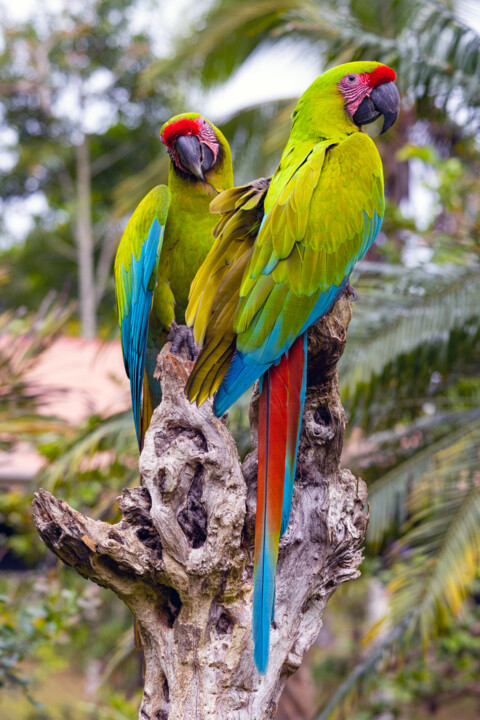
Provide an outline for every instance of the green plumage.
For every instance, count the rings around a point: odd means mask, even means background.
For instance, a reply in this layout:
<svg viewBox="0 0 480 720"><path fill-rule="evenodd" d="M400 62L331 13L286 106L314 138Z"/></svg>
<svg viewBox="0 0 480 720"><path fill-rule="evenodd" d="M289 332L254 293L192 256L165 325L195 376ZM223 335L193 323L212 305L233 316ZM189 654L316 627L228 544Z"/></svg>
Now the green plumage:
<svg viewBox="0 0 480 720"><path fill-rule="evenodd" d="M213 243L213 230L217 220L208 208L215 196L233 185L231 154L227 141L219 130L210 124L219 145L216 161L205 174L205 183L191 173L181 172L171 158L169 166L168 186L157 186L145 197L134 212L124 232L116 256L114 269L117 304L125 365L132 384L132 400L134 407L140 403L138 385L144 382L137 377L142 367L145 371L150 390L148 399L143 386L143 411L135 418L140 443L149 424L152 410L160 401L159 383L153 377L157 355L164 343L172 321L184 325L190 285ZM158 247L151 250L159 255L152 263L152 271L148 278L142 277L151 244L158 241ZM201 118L197 113L188 113L173 118L162 127L161 134L176 123ZM145 321L147 329L146 344L142 335L143 327L136 319L137 314ZM135 363L128 359L134 345L136 355L144 356ZM149 234L157 221L160 231L152 238ZM145 307L141 310L139 305L143 300ZM152 297L145 291L153 291Z"/></svg>
<svg viewBox="0 0 480 720"><path fill-rule="evenodd" d="M291 178L283 187L272 181L265 200L265 219L240 287L240 299L233 326L238 335L237 346L242 352L251 352L261 347L281 315L282 325L276 345L281 349L289 336L297 337L320 295L333 285L338 287L363 253L365 214L372 220L376 211L378 218L383 218L383 176L380 158L372 140L363 133L355 132L336 144L328 140L317 142L310 151L303 146L306 156L299 156L298 149L287 155L287 161L280 165L280 173Z"/></svg>
<svg viewBox="0 0 480 720"><path fill-rule="evenodd" d="M192 286L186 322L194 325L195 338L205 343L185 389L188 397L199 403L216 391L212 409L219 418L259 378L258 462L252 635L256 668L264 674L268 666L270 626L274 616L276 571L279 539L289 520L306 389L307 329L328 311L345 289L354 264L361 259L379 232L384 212L382 164L375 145L358 127L384 114L384 128L391 127L399 111L399 94L393 85L394 71L377 63L344 64L325 73L303 94L294 113L291 134L278 168L266 190L269 181L227 191L212 203L212 209L221 213L214 245Z"/></svg>
<svg viewBox="0 0 480 720"><path fill-rule="evenodd" d="M303 94L293 115L291 134L275 174L260 194L254 184L232 189L221 195L212 204L212 211L221 213L216 241L193 283L186 321L193 325L197 342L205 344L187 387L189 398L200 402L219 387L229 366L224 357L219 361L220 348L230 347L230 361L236 348L250 358L253 353L268 362L273 362L300 333L325 296L326 312L333 287L339 287L374 240L384 214L383 172L380 156L373 142L349 117L337 83L348 73L371 73L381 65L375 61L342 65L324 73ZM239 267L239 247L245 249ZM225 268L220 272L212 272L212 268Z"/></svg>

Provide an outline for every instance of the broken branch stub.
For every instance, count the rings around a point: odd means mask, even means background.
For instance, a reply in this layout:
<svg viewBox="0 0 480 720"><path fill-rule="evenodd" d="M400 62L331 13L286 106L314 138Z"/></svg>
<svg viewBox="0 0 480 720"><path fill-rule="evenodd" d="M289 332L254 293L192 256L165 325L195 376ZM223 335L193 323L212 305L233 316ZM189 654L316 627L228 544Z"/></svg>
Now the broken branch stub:
<svg viewBox="0 0 480 720"><path fill-rule="evenodd" d="M168 344L159 355L157 368L162 386L162 403L154 413L140 460L142 487L124 491L119 505L124 519L114 526L87 518L42 490L34 499L34 518L41 536L54 553L84 576L116 592L137 618L145 655L145 687L139 717L144 720L272 720L275 716L276 704L288 676L298 667L304 654L318 635L326 602L341 583L358 576L362 543L367 525L365 485L339 466L345 421L339 397L336 365L344 348L351 307L350 300L342 297L331 312L309 331L309 379L290 525L281 541L276 583L275 619L272 623L269 666L265 675L260 677L254 667L252 638L253 542L256 493L257 394L253 396L250 412L253 450L242 465L233 439L224 421L213 416L211 400L198 408L187 401L182 391L193 363L170 353Z"/></svg>

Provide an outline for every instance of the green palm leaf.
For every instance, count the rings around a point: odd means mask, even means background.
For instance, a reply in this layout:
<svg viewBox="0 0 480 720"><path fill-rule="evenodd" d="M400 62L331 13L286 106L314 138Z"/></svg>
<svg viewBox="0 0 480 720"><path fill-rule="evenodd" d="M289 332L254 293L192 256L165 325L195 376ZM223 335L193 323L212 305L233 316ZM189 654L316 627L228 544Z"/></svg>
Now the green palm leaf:
<svg viewBox="0 0 480 720"><path fill-rule="evenodd" d="M437 476L432 487L432 478L425 477L423 482L411 496L410 505L412 513L410 528L399 543L397 552L403 555L390 586L391 594L391 618L397 623L410 616L409 633L419 631L425 647L443 625L447 609L456 617L473 586L480 562L480 485L474 480L474 469L478 471L478 452L472 453L472 437L466 437L448 449L449 455L445 460L451 472L451 476L442 482L441 476ZM455 467L454 462L465 452L469 460ZM478 426L474 447L479 448L480 430ZM417 557L416 563L406 562L405 556ZM471 463L476 454L476 464Z"/></svg>
<svg viewBox="0 0 480 720"><path fill-rule="evenodd" d="M345 717L346 706L351 705L361 686L378 673L379 667L390 660L397 649L404 644L405 633L410 619L406 618L384 635L380 643L375 646L360 663L358 663L337 689L320 713L316 715L315 720L333 720L339 717Z"/></svg>
<svg viewBox="0 0 480 720"><path fill-rule="evenodd" d="M368 496L372 504L370 519L372 525L387 495L386 507L397 507L398 492L408 495L404 477L409 470L412 484L408 489L409 528L395 547L394 577L389 584L390 598L390 610L385 620L393 627L378 639L366 657L355 666L315 720L333 720L356 698L366 680L372 682L378 676L379 666L421 639L426 648L443 627L448 611L456 617L473 586L480 562L480 485L478 481L478 448L480 444L480 419L466 427L429 450L423 458L383 478ZM376 638L383 623L378 624L368 632L369 639ZM385 513L382 517L386 528L387 520ZM405 506L405 497L398 505Z"/></svg>
<svg viewBox="0 0 480 720"><path fill-rule="evenodd" d="M186 80L194 74L201 82L204 87L227 80L238 67L256 51L260 45L277 44L287 32L290 39L314 35L316 43L320 39L334 36L338 31L328 16L328 11L311 0L284 0L280 3L275 0L224 0L214 4L201 21L196 23L190 34L179 37L175 50L170 59L163 59L154 64L144 73L143 82L149 88L160 78L164 81L169 78L183 76Z"/></svg>
<svg viewBox="0 0 480 720"><path fill-rule="evenodd" d="M480 409L475 412L476 417L471 422L425 447L413 456L384 475L369 487L369 501L371 509L367 540L375 548L379 547L385 535L394 523L403 524L410 509L408 501L409 494L414 491L420 482L434 481L452 474L452 468L472 470L478 463L477 449L480 444Z"/></svg>
<svg viewBox="0 0 480 720"><path fill-rule="evenodd" d="M84 428L80 429L74 439L70 441L65 449L37 478L38 484L52 492L61 484L74 484L80 475L93 468L101 470L104 466L110 477L117 475L114 471L114 463L120 464L117 472L125 486L129 486L138 480L138 472L137 463L138 451L132 421L131 412L127 411L104 419L91 420ZM117 488L114 493L119 493Z"/></svg>
<svg viewBox="0 0 480 720"><path fill-rule="evenodd" d="M326 63L334 64L355 60L375 58L398 68L400 87L418 100L433 98L445 108L453 89L461 89L467 102L476 106L480 105L480 38L474 30L463 23L446 3L417 0L390 0L387 13L383 0L353 0L340 7L335 3L320 3L309 0L286 0L280 4L274 0L221 0L213 5L191 31L178 39L175 52L170 59L161 59L144 73L143 82L150 89L159 81L188 83L195 76L204 87L228 80L234 71L259 49L286 42L305 43L323 56Z"/></svg>
<svg viewBox="0 0 480 720"><path fill-rule="evenodd" d="M358 269L359 273L367 275L372 271L376 277L374 288L370 287L356 308L351 326L346 351L339 364L339 375L343 398L347 400L355 396L359 389L370 383L375 376L380 377L387 366L397 358L434 343L439 351L448 344L450 335L455 329L464 328L470 321L473 328L478 328L480 313L478 302L480 291L480 267L466 268L460 267L442 268L442 276L435 278L420 270L415 273L399 267L395 282L384 282L378 274L387 274L390 268L385 266L361 264Z"/></svg>

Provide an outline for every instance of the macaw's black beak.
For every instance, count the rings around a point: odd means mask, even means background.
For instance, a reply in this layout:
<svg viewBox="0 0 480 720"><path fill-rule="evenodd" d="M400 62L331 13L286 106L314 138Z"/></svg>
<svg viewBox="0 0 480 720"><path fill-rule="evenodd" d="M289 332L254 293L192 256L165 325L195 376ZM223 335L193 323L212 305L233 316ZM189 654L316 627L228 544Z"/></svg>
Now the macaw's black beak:
<svg viewBox="0 0 480 720"><path fill-rule="evenodd" d="M397 87L393 81L377 86L371 91L370 96L363 99L353 117L353 121L359 126L365 125L375 121L379 117L383 115L384 121L381 134L387 131L396 121L400 108L400 96Z"/></svg>
<svg viewBox="0 0 480 720"><path fill-rule="evenodd" d="M185 171L189 172L205 183L205 179L202 164L202 152L199 140L195 135L182 135L177 138L174 144L180 163Z"/></svg>

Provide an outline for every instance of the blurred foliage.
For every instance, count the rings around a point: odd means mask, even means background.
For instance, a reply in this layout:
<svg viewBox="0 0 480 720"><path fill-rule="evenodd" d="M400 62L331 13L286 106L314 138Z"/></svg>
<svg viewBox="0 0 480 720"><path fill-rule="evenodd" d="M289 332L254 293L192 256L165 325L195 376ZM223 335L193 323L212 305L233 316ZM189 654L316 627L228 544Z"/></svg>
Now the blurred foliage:
<svg viewBox="0 0 480 720"><path fill-rule="evenodd" d="M477 681L480 668L480 613L478 605L470 603L459 620L448 622L436 644L423 654L416 649L405 650L401 662L392 650L396 642L399 650L404 627L399 626L387 635L384 644L377 647L366 659L357 661L355 678L351 674L315 720L328 720L340 707L341 717L347 717L353 720L371 720L383 718L399 718L407 720L422 720L426 717L438 717L446 720L454 712L464 720L472 720L478 716L478 694ZM344 662L331 657L319 662L314 671L320 687L326 676L333 680L345 671ZM356 680L356 692L351 692ZM359 686L359 679L364 684Z"/></svg>
<svg viewBox="0 0 480 720"><path fill-rule="evenodd" d="M209 4L204 16L179 36L174 54L160 59L143 72L143 85L147 90L171 79L181 79L187 86L195 79L207 88L224 82L251 57L265 49L295 47L315 65L330 64L373 58L393 66L398 72L398 82L406 103L414 106L416 116L436 125L436 138L444 147L457 132L454 118L461 107L463 125L468 125L474 133L479 124L480 88L480 47L477 34L455 12L456 6L462 7L467 18L470 10L461 3L420 0L348 0L339 3L328 0L286 0L280 3L274 0L217 0ZM261 148L251 174L263 174L270 171L272 153L280 154L289 134L290 118L295 102L286 109L276 112L262 138ZM263 103L257 110L250 108L248 117L244 116L244 126L253 129L268 109ZM392 145L395 132L382 140L387 147Z"/></svg>
<svg viewBox="0 0 480 720"><path fill-rule="evenodd" d="M137 657L130 655L122 669L131 680L124 683L123 689L131 695L130 702L125 696L125 692L110 692L104 687L102 692L99 685L99 676L102 666L107 668L107 660L99 661L92 674L89 668L93 658L108 658L115 653L119 637L131 621L130 613L106 591L85 582L72 571L55 565L43 573L38 571L26 581L18 576L0 582L0 591L8 590L8 595L0 595L0 686L3 692L1 717L23 717L27 720L58 720L67 716L76 720L130 720L135 714L139 699L134 695L139 669ZM78 687L78 676L70 677L72 664L85 673L85 688ZM63 678L65 690L55 681L54 677ZM26 698L26 702L19 701L18 692Z"/></svg>
<svg viewBox="0 0 480 720"><path fill-rule="evenodd" d="M41 208L30 219L30 229L22 242L10 242L3 212L0 221L0 230L7 241L1 256L7 283L3 288L0 308L23 306L32 311L51 288L78 297L78 239L77 221L80 214L80 174L77 148L85 141L87 145L87 168L90 215L83 222L92 227L95 303L104 327L115 327L113 285L110 271L116 247L125 222L124 217L153 185L166 179L165 151L158 137L159 128L170 115L178 93L145 91L139 87L139 75L152 61L151 39L147 35L130 31L132 3L128 0L89 0L78 5L65 3L57 14L47 9L32 22L9 26L3 22L0 26L4 47L0 55L1 90L0 121L4 158L9 171L0 173L0 191L3 209L28 207L29 200L41 200L34 206ZM162 157L157 169L146 175L133 192L130 187L126 202L117 205L116 188L136 173L141 173L157 155Z"/></svg>
<svg viewBox="0 0 480 720"><path fill-rule="evenodd" d="M61 299L54 298L52 294L36 315L6 313L0 318L3 334L0 343L0 365L2 376L0 411L2 448L13 450L19 440L28 440L47 461L47 466L28 483L22 482L3 489L0 495L0 562L9 557L8 567L18 567L22 572L0 575L0 691L2 695L0 718L16 716L31 720L55 720L66 716L82 720L126 720L133 717L138 706L139 658L133 651L133 633L130 613L117 598L85 581L56 562L40 541L31 517L32 494L40 487L47 488L82 512L113 523L119 519L116 498L121 487L138 482L138 451L130 412L108 418L90 417L77 429L61 420L39 414L38 408L45 394L24 380L24 375L64 329L71 315L71 307L62 308ZM62 693L56 686L62 673L67 674L67 685L74 686L74 691ZM93 697L86 701L89 691L78 686L78 675L84 675L84 683L93 685ZM118 690L109 692L107 680L117 685ZM115 680L120 671L121 683ZM19 694L27 699L21 703Z"/></svg>
<svg viewBox="0 0 480 720"><path fill-rule="evenodd" d="M72 312L72 305L63 307L61 303L56 303L56 294L52 290L40 305L38 312L33 316L26 316L22 309L16 311L10 310L0 316L0 449L5 450L9 448L20 439L31 439L33 435L44 434L49 428L53 431L60 429L60 422L56 419L38 415L37 405L42 401L42 391L25 382L25 375L35 364L40 354L48 348L65 328Z"/></svg>

